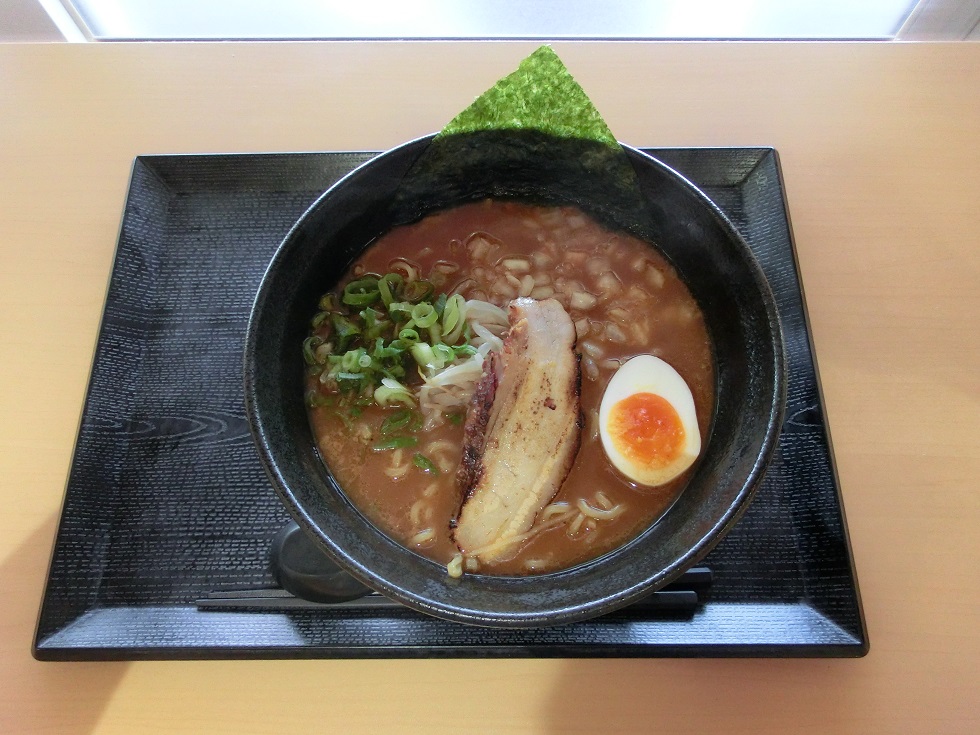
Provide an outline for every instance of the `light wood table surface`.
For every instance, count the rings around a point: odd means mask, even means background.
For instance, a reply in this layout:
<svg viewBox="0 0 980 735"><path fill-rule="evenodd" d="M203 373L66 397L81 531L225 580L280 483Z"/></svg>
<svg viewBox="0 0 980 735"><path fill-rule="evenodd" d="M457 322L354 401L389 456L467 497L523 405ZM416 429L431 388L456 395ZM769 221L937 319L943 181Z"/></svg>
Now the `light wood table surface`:
<svg viewBox="0 0 980 735"><path fill-rule="evenodd" d="M0 45L0 396L0 733L503 732L507 733L980 733L980 601L977 566L980 492L980 44L940 45L785 43L558 43L554 46L621 140L640 146L772 146L779 150L869 632L872 652L858 660L368 660L91 663L35 663L30 644L88 375L132 161L139 153L380 150L437 129L534 48L534 43L225 44Z"/></svg>

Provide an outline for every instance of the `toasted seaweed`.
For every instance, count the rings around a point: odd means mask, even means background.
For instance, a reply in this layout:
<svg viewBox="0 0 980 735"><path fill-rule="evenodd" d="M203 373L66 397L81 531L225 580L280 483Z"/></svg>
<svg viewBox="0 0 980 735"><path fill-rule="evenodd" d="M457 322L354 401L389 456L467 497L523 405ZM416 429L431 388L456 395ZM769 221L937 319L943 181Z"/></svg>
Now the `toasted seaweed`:
<svg viewBox="0 0 980 735"><path fill-rule="evenodd" d="M544 46L527 57L514 72L495 84L437 134L402 180L393 203L393 217L398 224L414 221L432 212L468 201L490 198L511 199L544 206L574 205L612 228L630 231L641 237L648 237L648 214L633 165L591 101L551 48Z"/></svg>
<svg viewBox="0 0 980 735"><path fill-rule="evenodd" d="M522 61L517 70L500 80L452 120L437 137L489 130L536 130L560 138L578 138L592 140L618 148L617 140L583 89L571 75L556 53L549 46L542 46Z"/></svg>

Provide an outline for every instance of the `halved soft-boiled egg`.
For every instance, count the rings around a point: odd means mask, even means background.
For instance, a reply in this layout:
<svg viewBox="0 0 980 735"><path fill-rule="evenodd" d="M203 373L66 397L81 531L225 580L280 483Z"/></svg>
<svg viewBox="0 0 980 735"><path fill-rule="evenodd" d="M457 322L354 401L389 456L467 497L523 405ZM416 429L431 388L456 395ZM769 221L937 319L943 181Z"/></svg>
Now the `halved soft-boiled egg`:
<svg viewBox="0 0 980 735"><path fill-rule="evenodd" d="M600 405L599 422L601 440L607 456L616 469L638 484L649 486L662 485L677 477L692 465L700 453L701 441L693 397L687 384L672 366L663 360L651 355L640 355L624 363L613 376L607 386Z"/></svg>

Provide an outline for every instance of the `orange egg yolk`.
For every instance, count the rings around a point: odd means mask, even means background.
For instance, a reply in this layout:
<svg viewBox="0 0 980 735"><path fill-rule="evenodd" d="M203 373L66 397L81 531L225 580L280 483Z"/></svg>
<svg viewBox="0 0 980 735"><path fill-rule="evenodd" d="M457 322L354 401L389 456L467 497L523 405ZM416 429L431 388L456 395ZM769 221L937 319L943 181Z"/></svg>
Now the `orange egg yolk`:
<svg viewBox="0 0 980 735"><path fill-rule="evenodd" d="M678 456L684 444L685 431L679 415L671 403L661 396L651 393L643 392L633 394L614 404L610 411L607 422L607 429L616 447L631 460L648 467L657 468L665 466Z"/></svg>

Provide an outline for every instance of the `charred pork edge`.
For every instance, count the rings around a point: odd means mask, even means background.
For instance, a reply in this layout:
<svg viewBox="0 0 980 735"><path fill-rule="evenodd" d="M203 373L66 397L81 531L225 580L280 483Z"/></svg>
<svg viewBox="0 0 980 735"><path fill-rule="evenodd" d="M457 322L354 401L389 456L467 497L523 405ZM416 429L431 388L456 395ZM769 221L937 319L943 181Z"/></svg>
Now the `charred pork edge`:
<svg viewBox="0 0 980 735"><path fill-rule="evenodd" d="M455 530L464 505L472 497L482 478L484 470L483 458L489 433L487 429L494 405L502 371L502 355L490 353L487 364L471 403L471 411L465 422L463 455L456 476L457 486L461 493L460 501L455 515L450 521L451 537L455 543ZM581 366L582 355L577 350L577 334L570 345L575 361L575 375L572 390L572 394L579 404L575 425L576 429L574 448L570 454L565 476L556 490L555 495L559 492L581 448L585 419L581 404L582 371ZM468 442L474 432L476 441ZM550 395L547 400L553 400Z"/></svg>

